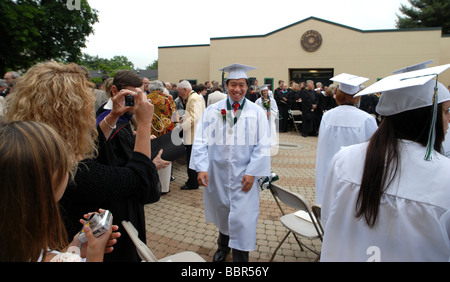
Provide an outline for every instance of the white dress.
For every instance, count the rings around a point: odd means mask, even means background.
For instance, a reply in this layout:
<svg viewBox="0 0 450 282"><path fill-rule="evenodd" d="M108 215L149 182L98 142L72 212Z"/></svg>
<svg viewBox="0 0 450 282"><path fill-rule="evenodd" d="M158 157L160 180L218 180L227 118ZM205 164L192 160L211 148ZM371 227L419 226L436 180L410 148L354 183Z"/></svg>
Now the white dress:
<svg viewBox="0 0 450 282"><path fill-rule="evenodd" d="M355 214L355 207L360 187L368 142L344 148L332 159L326 179L324 197L322 207L322 218L325 230L321 256L321 261L450 261L450 191L449 187L450 179L450 159L434 152L432 161L424 161L426 147L412 141L400 140L400 151L399 168L396 176L382 196L376 225L370 229L364 219L356 219Z"/></svg>
<svg viewBox="0 0 450 282"><path fill-rule="evenodd" d="M320 126L317 149L315 176L316 198L316 203L321 205L323 196L324 182L329 163L333 157L342 147L356 144L368 141L373 134L378 128L375 118L367 113L353 106L346 105L342 105L324 113Z"/></svg>
<svg viewBox="0 0 450 282"><path fill-rule="evenodd" d="M229 120L223 122L221 110L227 110L227 98L211 105L205 111L197 126L190 163L190 168L200 172L208 171L209 183L208 187L204 187L204 205L206 221L217 225L221 233L230 236L229 247L243 251L253 251L256 243L256 229L259 212L259 195L258 176L270 176L270 140L267 134L267 115L261 108L247 99L236 125L230 126ZM244 175L255 176L255 180L250 191L246 193L242 191L242 180Z"/></svg>
<svg viewBox="0 0 450 282"><path fill-rule="evenodd" d="M58 251L52 250L54 251L47 250L47 251L46 255L51 254L55 255L51 260L50 262L86 262L86 258L81 258L80 255L80 250L78 247L70 246L66 252L62 253ZM44 258L44 251L42 251L39 258L37 262L42 262Z"/></svg>
<svg viewBox="0 0 450 282"><path fill-rule="evenodd" d="M269 125L269 129L268 133L270 136L271 143L272 151L272 156L278 152L278 146L279 142L278 133L278 107L276 103L275 99L270 97L270 104L271 106L270 111L271 113L268 119L267 118ZM267 109L263 106L263 103L262 96L255 101L255 104L259 106L267 113Z"/></svg>

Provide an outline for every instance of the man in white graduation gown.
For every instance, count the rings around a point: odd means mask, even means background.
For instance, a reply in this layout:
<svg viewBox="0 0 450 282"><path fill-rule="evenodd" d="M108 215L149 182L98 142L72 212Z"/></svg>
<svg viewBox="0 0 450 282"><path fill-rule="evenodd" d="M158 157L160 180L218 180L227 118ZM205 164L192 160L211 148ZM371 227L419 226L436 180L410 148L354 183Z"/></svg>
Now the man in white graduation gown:
<svg viewBox="0 0 450 282"><path fill-rule="evenodd" d="M322 207L322 222L325 228L320 261L450 261L450 191L448 187L450 180L450 160L432 149L439 140L431 138L426 145L412 140L398 139L397 152L399 157L394 161L383 160L375 160L374 156L380 148L374 147L370 152L373 161L382 162L389 168L387 182L382 188L381 194L376 194L379 199L376 221L370 227L364 214L360 218L356 216L356 210L363 179L363 173L367 173L365 160L369 145L380 140L391 140L376 132L372 141L343 148L334 157L330 164L325 183L325 189ZM399 114L417 110L437 104L442 104L442 115L437 115L438 106L433 111L434 117L442 116L443 136L450 120L450 94L444 86L432 79L449 66L442 68L434 68L385 78L356 95L361 95L382 92L376 111L387 119L397 118ZM420 135L441 137L436 135L436 127L425 111L423 123L430 123L430 133L426 130ZM384 122L380 126L379 130L384 133L386 128ZM438 96L433 95L436 85ZM380 191L369 191L374 194ZM394 162L396 168L391 167Z"/></svg>
<svg viewBox="0 0 450 282"><path fill-rule="evenodd" d="M359 100L352 97L360 91L360 85L369 79L344 73L330 79L330 80L340 83L336 97L339 106L332 109L324 114L320 125L317 150L315 173L316 204L321 204L322 202L325 176L331 160L336 153L343 147L368 141L378 127L375 118L369 114L357 108L355 104ZM343 104L347 101L348 104Z"/></svg>
<svg viewBox="0 0 450 282"><path fill-rule="evenodd" d="M263 109L246 99L248 84L246 71L253 68L241 65L235 64L221 70L229 72L229 76L226 85L229 94L227 98L216 103L207 108L198 124L195 134L190 166L198 172L199 185L204 186L204 205L206 221L214 223L218 227L220 234L218 241L219 248L214 257L214 261L224 261L227 253L233 249L233 261L248 261L248 252L254 250L256 242L256 229L259 212L259 196L258 177L270 175L270 138L267 133L268 129L267 116Z"/></svg>

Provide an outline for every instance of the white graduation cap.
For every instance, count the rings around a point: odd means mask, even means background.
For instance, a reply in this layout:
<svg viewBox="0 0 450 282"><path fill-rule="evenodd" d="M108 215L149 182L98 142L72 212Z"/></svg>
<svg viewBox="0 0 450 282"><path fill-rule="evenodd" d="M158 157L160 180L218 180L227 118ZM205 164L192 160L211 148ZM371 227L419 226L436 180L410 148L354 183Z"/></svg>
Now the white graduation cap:
<svg viewBox="0 0 450 282"><path fill-rule="evenodd" d="M424 69L426 69L426 66L434 62L433 60L431 60L424 62L420 63L404 68L398 70L393 72L393 74L405 73L408 72Z"/></svg>
<svg viewBox="0 0 450 282"><path fill-rule="evenodd" d="M353 95L359 92L361 84L369 80L369 78L362 77L350 74L344 73L342 73L330 79L331 81L338 82L339 84L339 89L343 92L349 95Z"/></svg>
<svg viewBox="0 0 450 282"><path fill-rule="evenodd" d="M271 84L266 84L262 86L260 90L262 91L265 90L269 90L268 86Z"/></svg>
<svg viewBox="0 0 450 282"><path fill-rule="evenodd" d="M229 72L228 79L239 79L243 78L247 79L247 72L253 70L257 68L253 67L236 63L229 66L223 68L218 71L220 71Z"/></svg>
<svg viewBox="0 0 450 282"><path fill-rule="evenodd" d="M403 112L429 106L433 106L433 116L431 123L427 147L427 152L425 159L430 161L435 139L435 124L437 117L437 104L450 100L450 93L443 84L433 79L440 74L450 68L450 64L413 71L396 74L385 78L366 88L355 96L360 96L375 93L381 93L379 101L375 110L382 116L391 116Z"/></svg>
<svg viewBox="0 0 450 282"><path fill-rule="evenodd" d="M450 68L450 64L392 75L377 82L358 93L354 97L375 93L382 93L379 100L376 110L380 115L385 116L393 115L402 112L432 105L433 104L434 88L437 84L438 92L438 98L437 102L440 103L450 100L450 95L445 86L433 80L437 76L441 73Z"/></svg>

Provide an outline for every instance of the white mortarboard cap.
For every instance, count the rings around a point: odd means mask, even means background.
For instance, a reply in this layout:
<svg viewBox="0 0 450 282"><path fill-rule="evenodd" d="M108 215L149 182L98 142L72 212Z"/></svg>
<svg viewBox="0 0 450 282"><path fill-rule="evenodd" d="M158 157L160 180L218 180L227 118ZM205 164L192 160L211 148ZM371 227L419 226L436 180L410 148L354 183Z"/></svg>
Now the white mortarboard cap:
<svg viewBox="0 0 450 282"><path fill-rule="evenodd" d="M260 90L262 91L265 90L269 90L269 87L268 89L269 84L265 84L267 85L263 85Z"/></svg>
<svg viewBox="0 0 450 282"><path fill-rule="evenodd" d="M434 62L433 60L431 60L421 63L406 67L393 72L393 74L405 73L408 72L424 69L426 69L426 66Z"/></svg>
<svg viewBox="0 0 450 282"><path fill-rule="evenodd" d="M256 69L255 67L248 66L240 64L232 64L232 65L225 67L219 70L220 71L224 71L229 73L228 78L229 79L239 79L243 78L247 79L248 78L247 73L249 71Z"/></svg>
<svg viewBox="0 0 450 282"><path fill-rule="evenodd" d="M426 151L425 160L431 160L434 145L436 136L435 130L435 126L437 118L437 104L450 100L450 93L443 84L433 79L441 73L450 68L450 64L440 66L397 74L385 78L363 90L355 96L360 96L368 94L381 92L381 96L377 105L376 110L381 116L391 116L403 112L429 106L433 106L433 116L431 120Z"/></svg>
<svg viewBox="0 0 450 282"><path fill-rule="evenodd" d="M354 96L360 96L375 93L382 93L379 101L376 110L380 115L387 116L392 115L406 111L428 106L433 105L434 88L437 82L432 79L449 68L450 64L409 72L401 73L387 77L377 82L360 92ZM448 90L440 83L438 83L438 104L450 100L450 95Z"/></svg>
<svg viewBox="0 0 450 282"><path fill-rule="evenodd" d="M339 89L343 92L349 95L353 95L359 92L361 84L369 80L368 78L358 76L350 74L344 73L342 73L330 79L331 81L338 82L339 84Z"/></svg>

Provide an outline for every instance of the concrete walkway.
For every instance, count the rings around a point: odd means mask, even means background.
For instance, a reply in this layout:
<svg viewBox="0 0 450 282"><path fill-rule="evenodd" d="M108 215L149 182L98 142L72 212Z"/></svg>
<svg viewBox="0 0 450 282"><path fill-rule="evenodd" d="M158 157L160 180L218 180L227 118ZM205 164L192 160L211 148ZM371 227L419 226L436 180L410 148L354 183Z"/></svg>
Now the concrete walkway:
<svg viewBox="0 0 450 282"><path fill-rule="evenodd" d="M173 175L176 179L171 182L169 193L162 196L159 202L152 204L146 205L147 244L158 259L183 251L192 251L198 253L207 261L211 261L217 248L218 231L215 225L205 222L203 206L203 189L185 191L180 189L187 178L185 161L178 161L173 164ZM276 183L302 195L313 204L315 200L314 180L315 176L315 163L317 144L317 137L303 137L295 131L280 134L280 149L278 155L272 158L272 171L278 174L280 178ZM287 232L279 221L281 213L270 192L266 190L260 193L260 214L258 220L256 250L250 253L250 262L267 262L277 246ZM278 251L273 262L312 262L317 256L306 248L303 252L291 234ZM320 239L315 240L301 239L302 243L319 252L321 247ZM231 254L227 257L227 261L232 261Z"/></svg>

